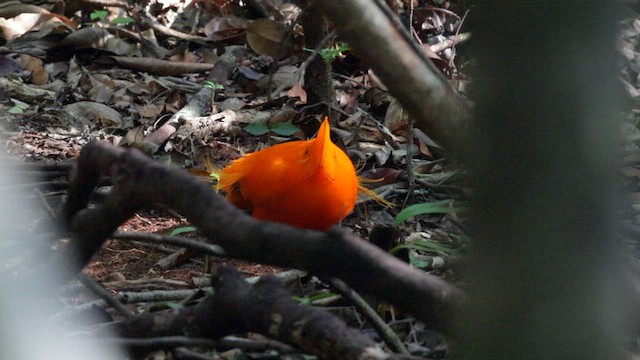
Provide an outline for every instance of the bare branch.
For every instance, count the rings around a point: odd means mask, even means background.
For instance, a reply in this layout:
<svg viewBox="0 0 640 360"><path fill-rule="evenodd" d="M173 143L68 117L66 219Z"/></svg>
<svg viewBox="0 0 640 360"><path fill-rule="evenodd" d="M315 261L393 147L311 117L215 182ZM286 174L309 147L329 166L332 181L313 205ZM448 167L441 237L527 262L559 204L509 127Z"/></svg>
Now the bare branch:
<svg viewBox="0 0 640 360"><path fill-rule="evenodd" d="M73 178L64 214L70 225L79 254L79 266L83 266L107 238L140 207L161 203L173 208L201 230L208 239L221 246L230 257L279 266L305 269L315 273L340 278L355 288L401 307L434 328L446 330L448 321L464 296L460 290L438 278L416 269L352 234L338 228L323 233L295 228L287 225L257 221L241 211L213 192L211 188L183 171L154 162L136 149L126 150L98 142L88 144L81 153L77 169ZM110 175L114 185L111 193L103 204L85 210L92 187L99 181L98 170Z"/></svg>

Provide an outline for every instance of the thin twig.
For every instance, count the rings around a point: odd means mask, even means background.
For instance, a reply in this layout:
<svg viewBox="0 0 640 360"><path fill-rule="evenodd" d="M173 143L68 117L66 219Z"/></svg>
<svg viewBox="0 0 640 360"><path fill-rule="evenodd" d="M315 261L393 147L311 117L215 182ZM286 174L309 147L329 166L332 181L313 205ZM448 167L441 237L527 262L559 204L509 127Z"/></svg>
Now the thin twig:
<svg viewBox="0 0 640 360"><path fill-rule="evenodd" d="M130 319L136 316L134 312L114 298L110 292L106 290L103 286L98 283L92 278L82 272L77 275L78 280L96 295L98 296L107 303L128 319Z"/></svg>
<svg viewBox="0 0 640 360"><path fill-rule="evenodd" d="M408 115L407 122L407 127L406 150L406 165L408 181L408 192L403 204L403 208L408 204L409 199L413 194L415 187L415 177L413 169L413 142L414 138L413 121L413 117Z"/></svg>
<svg viewBox="0 0 640 360"><path fill-rule="evenodd" d="M326 281L345 298L349 300L363 315L371 324L385 342L394 352L402 354L409 354L409 352L397 335L388 325L364 299L360 295L341 280L336 278L330 278Z"/></svg>
<svg viewBox="0 0 640 360"><path fill-rule="evenodd" d="M175 236L143 233L123 232L117 232L112 235L113 240L132 240L144 242L169 244L199 251L209 255L225 257L225 253L224 249L217 245L209 244L196 240Z"/></svg>
<svg viewBox="0 0 640 360"><path fill-rule="evenodd" d="M110 346L144 348L154 349L163 348L171 348L180 346L201 347L206 347L220 349L230 349L237 348L252 351L263 351L271 349L283 353L288 353L296 351L293 347L274 340L253 340L230 336L217 340L208 339L183 336L166 336L164 337L142 338L126 338L116 337L97 339L86 339L82 338L82 341L102 346ZM72 343L78 340L74 339L68 341Z"/></svg>
<svg viewBox="0 0 640 360"><path fill-rule="evenodd" d="M42 208L49 218L57 223L61 223L61 219L60 219L57 211L52 208L47 200L45 195L40 189L36 188L34 191L36 195L36 196L40 202Z"/></svg>

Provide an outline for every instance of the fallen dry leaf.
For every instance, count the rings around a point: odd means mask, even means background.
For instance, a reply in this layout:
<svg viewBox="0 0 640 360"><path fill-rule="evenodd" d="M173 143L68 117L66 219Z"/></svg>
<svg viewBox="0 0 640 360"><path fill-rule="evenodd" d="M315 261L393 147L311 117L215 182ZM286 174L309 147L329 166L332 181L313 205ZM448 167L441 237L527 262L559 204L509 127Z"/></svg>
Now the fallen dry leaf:
<svg viewBox="0 0 640 360"><path fill-rule="evenodd" d="M104 104L87 101L81 101L75 103L69 104L63 107L63 111L75 119L82 121L88 121L94 124L104 127L119 127L122 123L122 118L119 112Z"/></svg>
<svg viewBox="0 0 640 360"><path fill-rule="evenodd" d="M215 41L221 41L230 39L244 34L247 24L246 20L233 16L220 16L212 19L205 25L203 30L206 36Z"/></svg>
<svg viewBox="0 0 640 360"><path fill-rule="evenodd" d="M287 31L284 25L268 19L261 18L252 22L247 26L246 31L247 41L250 48L259 54L270 56L277 60L285 57L292 51L292 41L284 38L287 36Z"/></svg>

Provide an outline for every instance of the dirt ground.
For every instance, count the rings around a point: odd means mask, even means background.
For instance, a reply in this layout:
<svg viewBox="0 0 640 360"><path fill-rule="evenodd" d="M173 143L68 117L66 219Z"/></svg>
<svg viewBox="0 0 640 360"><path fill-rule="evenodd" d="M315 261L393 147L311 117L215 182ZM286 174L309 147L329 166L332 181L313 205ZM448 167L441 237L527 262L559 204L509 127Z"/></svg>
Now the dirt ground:
<svg viewBox="0 0 640 360"><path fill-rule="evenodd" d="M168 279L180 281L193 286L192 278L201 278L206 276L204 255L195 253L191 253L181 257L173 263L174 265L164 269L159 266L158 262L181 249L168 246L122 240L109 240L95 256L85 269L86 273L101 282L108 282L130 280ZM176 228L188 226L185 220L169 215L158 210L147 210L130 219L120 227L119 231L156 234L167 234ZM255 264L246 262L215 257L210 257L211 267L230 264L247 276L259 276L285 270L283 269L261 264ZM197 235L187 235L187 237L198 239Z"/></svg>

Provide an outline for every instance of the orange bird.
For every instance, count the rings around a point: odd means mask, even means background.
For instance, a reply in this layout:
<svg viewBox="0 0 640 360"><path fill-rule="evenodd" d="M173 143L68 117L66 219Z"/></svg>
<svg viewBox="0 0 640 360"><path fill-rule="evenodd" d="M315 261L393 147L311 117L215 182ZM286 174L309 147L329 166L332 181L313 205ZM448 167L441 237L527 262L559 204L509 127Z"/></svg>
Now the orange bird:
<svg viewBox="0 0 640 360"><path fill-rule="evenodd" d="M297 227L324 231L333 225L338 223L353 210L357 198L359 183L353 164L345 152L331 142L328 118L325 117L315 139L282 143L266 149L252 153L234 161L221 171L218 189L224 190L229 201L242 209L249 210L254 217L258 219L289 224Z"/></svg>

